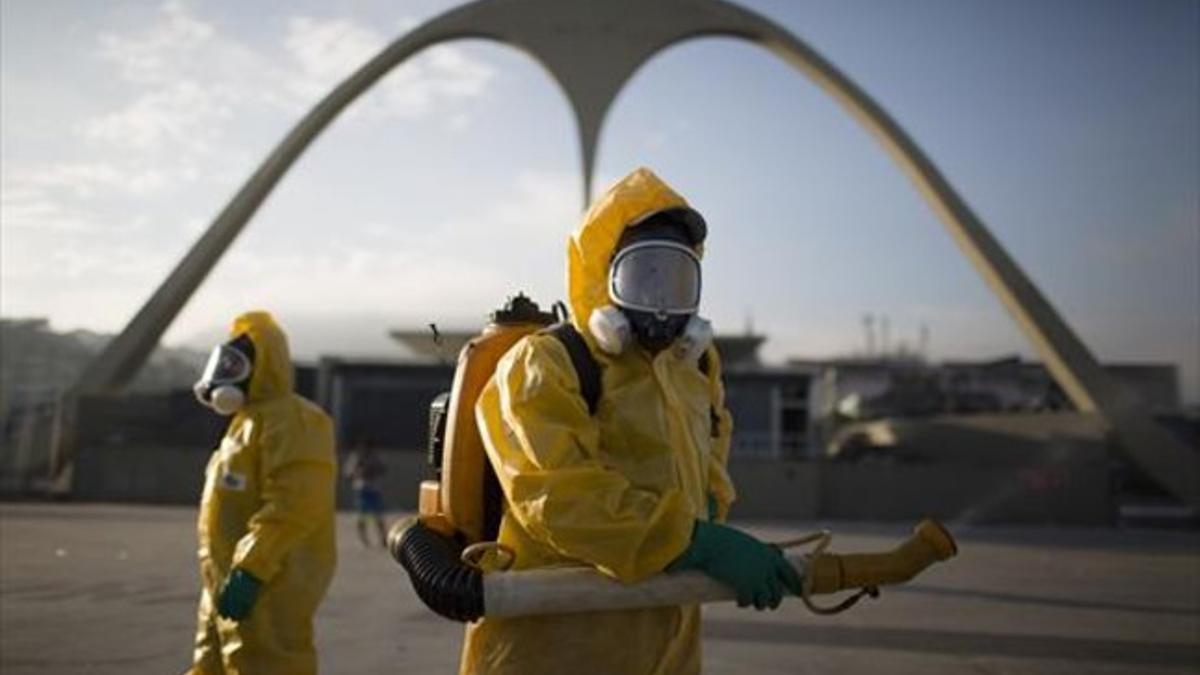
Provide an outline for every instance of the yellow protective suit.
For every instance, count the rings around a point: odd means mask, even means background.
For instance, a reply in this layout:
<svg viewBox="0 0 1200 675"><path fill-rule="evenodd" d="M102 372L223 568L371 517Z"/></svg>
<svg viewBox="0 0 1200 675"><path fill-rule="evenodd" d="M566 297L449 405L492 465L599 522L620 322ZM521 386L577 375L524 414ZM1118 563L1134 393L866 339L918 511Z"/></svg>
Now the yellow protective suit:
<svg viewBox="0 0 1200 675"><path fill-rule="evenodd" d="M336 468L332 421L321 409L293 392L293 372L285 335L268 313L251 311L234 320L230 336L247 334L256 348L246 406L235 414L220 445L208 462L198 524L200 569L203 583L192 673L257 675L275 673L292 675L317 672L311 620L332 578L336 559L334 527ZM234 566L242 568L264 583L248 618L238 622L219 617L214 610L220 585Z"/></svg>
<svg viewBox="0 0 1200 675"><path fill-rule="evenodd" d="M735 495L725 468L732 424L724 403L717 354L710 348L708 377L692 362L683 362L669 349L653 357L635 345L616 358L598 350L586 326L592 310L609 303L606 288L609 263L626 225L656 211L685 205L685 201L648 170L639 169L618 183L594 204L568 243L568 289L574 325L586 340L602 371L602 395L595 415L589 415L572 362L558 338L536 333L520 340L501 360L475 407L479 429L507 501L497 540L516 551L515 569L585 564L624 582L635 582L660 572L688 547L695 519L707 519L707 495L715 496L722 519ZM699 610L698 606L506 619L484 619L467 627L461 663L461 673L539 673L674 674L700 672ZM712 410L718 411L717 436L713 436Z"/></svg>

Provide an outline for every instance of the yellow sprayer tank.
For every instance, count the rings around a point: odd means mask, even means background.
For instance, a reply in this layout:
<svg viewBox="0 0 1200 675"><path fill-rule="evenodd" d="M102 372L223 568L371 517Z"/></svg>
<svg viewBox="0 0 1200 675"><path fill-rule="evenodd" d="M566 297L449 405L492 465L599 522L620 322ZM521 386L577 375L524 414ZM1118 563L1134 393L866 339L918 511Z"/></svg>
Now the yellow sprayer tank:
<svg viewBox="0 0 1200 675"><path fill-rule="evenodd" d="M461 536L468 545L496 535L486 530L497 525L503 500L490 468L476 424L474 412L475 403L502 356L522 337L553 324L554 314L541 311L537 304L521 293L507 300L505 306L493 312L481 334L471 340L460 352L446 411L444 436L441 440L440 480L426 480L420 485L419 506L420 520L427 526L447 536Z"/></svg>

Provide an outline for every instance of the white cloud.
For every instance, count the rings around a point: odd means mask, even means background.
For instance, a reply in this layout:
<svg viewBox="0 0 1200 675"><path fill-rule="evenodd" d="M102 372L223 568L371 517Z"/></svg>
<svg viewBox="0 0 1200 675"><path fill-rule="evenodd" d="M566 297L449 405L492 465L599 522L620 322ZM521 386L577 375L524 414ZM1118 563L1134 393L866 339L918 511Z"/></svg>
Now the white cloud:
<svg viewBox="0 0 1200 675"><path fill-rule="evenodd" d="M213 317L229 316L250 306L264 306L287 316L325 316L327 328L312 324L307 331L326 330L324 335L309 334L304 339L322 353L339 352L341 338L334 335L342 321L376 317L382 327L422 325L430 321L452 327L473 327L508 294L523 289L544 305L561 296L566 237L579 217L579 178L569 172L520 171L510 179L507 197L470 209L450 220L427 227L405 228L381 221L344 224L336 241L291 246L273 239L269 246L251 238L232 250L171 330L176 339L186 339L203 331Z"/></svg>
<svg viewBox="0 0 1200 675"><path fill-rule="evenodd" d="M384 48L393 35L384 35L349 18L290 17L287 21L280 51L249 46L202 19L184 3L173 1L163 4L151 26L132 33L101 34L99 56L116 67L117 75L136 92L124 106L79 124L76 130L86 139L139 151L211 153L224 139L229 123L254 109L297 115L307 110L338 83ZM399 67L355 106L356 118L374 120L392 118L417 119L483 94L494 73L492 68L452 46L437 46ZM448 111L459 120L467 111Z"/></svg>
<svg viewBox="0 0 1200 675"><path fill-rule="evenodd" d="M392 117L410 119L428 116L444 104L482 96L495 71L486 64L471 58L456 47L441 45L429 49L414 60L405 63L389 75L367 96L354 105L358 114L375 119ZM290 19L284 45L300 72L287 83L291 92L302 99L314 101L381 51L389 38L347 19L316 19L299 15ZM460 120L467 114L461 111L454 115Z"/></svg>
<svg viewBox="0 0 1200 675"><path fill-rule="evenodd" d="M193 16L182 2L172 1L162 4L160 20L151 30L135 36L110 33L100 34L101 56L120 67L122 76L128 81L150 84L159 84L178 75L180 56L193 55L212 41L215 33L214 26Z"/></svg>
<svg viewBox="0 0 1200 675"><path fill-rule="evenodd" d="M62 251L74 249L99 258L112 256L115 268L128 269L127 261L117 260L117 254L109 250L122 238L144 229L149 222L145 216L126 216L114 219L97 205L102 200L141 200L160 190L167 179L156 169L102 162L76 162L31 169L18 168L5 171L0 187L0 231L3 235L5 278L11 281L14 275L45 274L56 278L75 267L50 265L51 258ZM47 285L34 282L35 288Z"/></svg>
<svg viewBox="0 0 1200 675"><path fill-rule="evenodd" d="M282 103L276 91L281 74L269 57L236 40L221 35L213 24L201 20L182 2L170 1L161 6L153 22L137 31L100 34L98 57L116 68L116 77L127 84L131 93L126 102L112 110L77 124L75 131L85 139L109 147L161 157L210 154L222 139L228 122L251 106Z"/></svg>
<svg viewBox="0 0 1200 675"><path fill-rule="evenodd" d="M115 190L133 195L143 195L161 189L168 180L161 170L147 166L129 166L108 162L74 162L59 164L32 170L17 170L11 180L11 187L5 188L5 202L9 197L18 200L36 195L44 197L46 192L61 188L79 197L92 197L99 191Z"/></svg>
<svg viewBox="0 0 1200 675"><path fill-rule="evenodd" d="M548 233L560 233L564 235L572 230L581 213L581 195L582 185L578 176L570 173L558 173L523 171L517 174L516 182L511 198L495 205L490 211L497 224L509 231L527 231L537 235Z"/></svg>
<svg viewBox="0 0 1200 675"><path fill-rule="evenodd" d="M171 0L141 15L129 28L100 33L91 56L110 68L114 82L97 113L66 124L81 141L64 154L39 160L6 160L0 194L0 225L3 229L5 304L17 294L44 297L63 280L94 274L88 297L101 297L108 280L120 287L111 270L145 275L138 298L160 273L136 262L172 260L180 253L161 235L147 238L146 249L131 254L120 239L148 222L134 213L149 213L189 238L209 223L211 201L240 180L274 138L255 136L245 128L264 123L283 131L337 83L385 46L394 36L348 18L295 17L284 20L281 35L253 43L202 15L204 6ZM463 127L471 121L464 103L484 94L494 71L455 48L431 49L383 80L350 114L355 124L368 125L395 118L416 119L437 114L436 123ZM351 257L349 268L326 261L327 274L312 286L337 285L338 274L358 275L400 262L367 252ZM196 192L180 189L204 181L204 213L186 209ZM411 28L411 19L396 22Z"/></svg>
<svg viewBox="0 0 1200 675"><path fill-rule="evenodd" d="M288 53L300 67L304 78L292 82L293 86L301 86L303 95L308 96L327 92L329 87L364 63L382 48L384 41L378 34L347 19L322 20L302 16L290 18L284 44Z"/></svg>
<svg viewBox="0 0 1200 675"><path fill-rule="evenodd" d="M140 281L159 271L157 256L149 255L145 246L121 243L101 252L96 247L78 246L69 246L55 249L47 253L48 258L63 279L79 281L93 280L102 277Z"/></svg>
<svg viewBox="0 0 1200 675"><path fill-rule="evenodd" d="M472 121L471 117L465 113L458 113L449 117L446 121L446 126L447 130L456 133L464 132L470 128Z"/></svg>
<svg viewBox="0 0 1200 675"><path fill-rule="evenodd" d="M4 248L10 250L14 246L12 230L31 230L50 231L62 233L76 233L93 232L100 228L95 220L83 211L66 206L59 201L49 197L43 189L27 184L10 187L6 184L0 191L0 219L4 232Z"/></svg>
<svg viewBox="0 0 1200 675"><path fill-rule="evenodd" d="M75 125L75 132L93 145L156 158L193 164L218 157L235 148L228 137L236 121L252 114L285 115L293 120L307 110L338 83L385 47L392 35L384 35L349 18L289 17L279 48L252 46L200 17L189 5L173 0L162 5L147 26L131 31L100 34L98 57L115 68L115 74L131 91L124 103ZM355 105L349 116L369 123L393 118L416 119L445 112L454 128L462 129L469 121L469 111L455 107L484 94L494 69L450 46L438 46L399 67ZM169 174L171 181L184 180L181 170ZM226 173L218 168L200 173Z"/></svg>
<svg viewBox="0 0 1200 675"><path fill-rule="evenodd" d="M383 222L373 222L363 225L361 231L376 244L410 247L414 244L440 250L477 251L500 255L508 248L517 249L549 243L564 244L566 236L573 231L581 215L581 182L578 176L567 172L520 170L514 176L505 197L447 221L421 228L416 232Z"/></svg>
<svg viewBox="0 0 1200 675"><path fill-rule="evenodd" d="M77 129L85 138L143 151L159 148L181 149L198 154L207 154L213 151L213 145L220 135L220 121L233 117L232 102L214 90L192 81L185 80L164 85L137 98L130 104L119 110L82 123Z"/></svg>

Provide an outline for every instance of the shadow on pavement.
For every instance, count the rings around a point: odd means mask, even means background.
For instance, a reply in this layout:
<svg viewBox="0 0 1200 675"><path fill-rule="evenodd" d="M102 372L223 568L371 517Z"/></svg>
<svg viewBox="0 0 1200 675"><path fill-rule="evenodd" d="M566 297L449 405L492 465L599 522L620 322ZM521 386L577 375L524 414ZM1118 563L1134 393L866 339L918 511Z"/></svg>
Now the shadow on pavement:
<svg viewBox="0 0 1200 675"><path fill-rule="evenodd" d="M1002 634L977 632L887 628L790 625L716 619L707 619L704 624L704 637L709 640L722 640L742 642L759 642L841 648L883 649L910 652L927 652L967 656L991 655L1014 658L1039 659L1057 659L1143 665L1185 666L1190 668L1200 661L1200 646L1188 645L1047 636Z"/></svg>
<svg viewBox="0 0 1200 675"><path fill-rule="evenodd" d="M1165 614L1181 616L1200 616L1200 607L1178 607L1131 604L1115 602L1046 597L1042 596L1003 592L962 589L914 584L893 586L886 589L885 593L908 593L954 597L1067 608L1106 610L1155 614Z"/></svg>

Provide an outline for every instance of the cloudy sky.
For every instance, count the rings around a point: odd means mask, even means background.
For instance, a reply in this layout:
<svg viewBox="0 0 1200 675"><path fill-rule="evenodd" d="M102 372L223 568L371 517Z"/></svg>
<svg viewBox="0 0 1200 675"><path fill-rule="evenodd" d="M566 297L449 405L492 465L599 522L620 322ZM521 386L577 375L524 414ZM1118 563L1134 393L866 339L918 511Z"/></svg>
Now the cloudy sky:
<svg viewBox="0 0 1200 675"><path fill-rule="evenodd" d="M863 85L912 135L1102 360L1177 362L1188 399L1200 398L1200 5L1186 0L1152 2L931 0L907 2L741 0L799 35ZM455 3L346 0L339 2L119 2L7 0L0 4L0 315L48 317L56 329L120 330L262 158L309 106L387 42ZM561 93L534 62L512 48L466 40L431 49L395 71L337 121L298 162L170 328L166 343L205 345L242 308L269 307L289 326L298 354L398 354L385 335L390 327L474 327L503 296L522 288L544 303L563 296L563 242L582 208L573 123ZM640 164L650 166L687 196L710 220L704 311L726 332L753 328L768 335L767 357L839 355L864 349L863 315L888 316L891 345L916 345L922 323L930 328L930 356L967 359L1033 351L905 178L869 137L820 91L760 48L721 38L678 45L655 58L620 95L600 139L598 189Z"/></svg>

